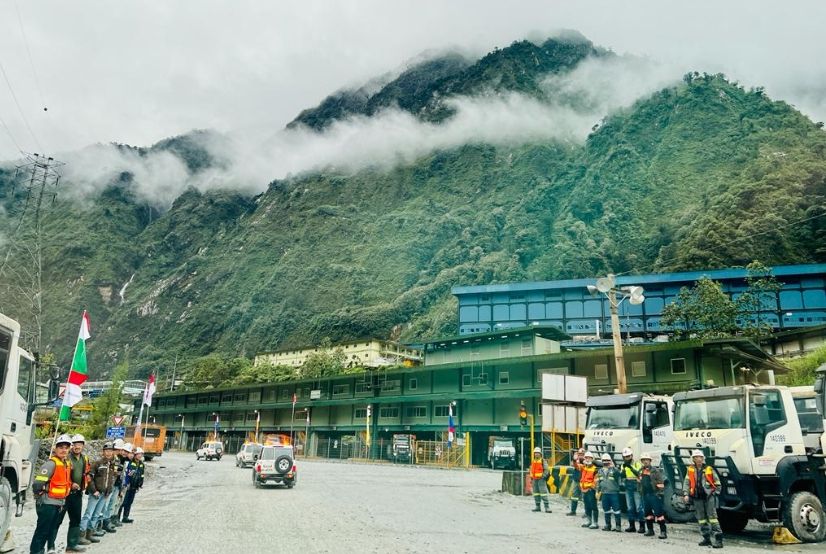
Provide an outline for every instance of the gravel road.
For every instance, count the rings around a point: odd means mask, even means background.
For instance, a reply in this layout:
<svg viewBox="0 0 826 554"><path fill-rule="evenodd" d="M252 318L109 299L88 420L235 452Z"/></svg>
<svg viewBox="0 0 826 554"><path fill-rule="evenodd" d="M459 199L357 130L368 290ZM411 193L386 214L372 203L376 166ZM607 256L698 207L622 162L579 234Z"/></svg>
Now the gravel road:
<svg viewBox="0 0 826 554"><path fill-rule="evenodd" d="M254 553L293 550L303 553L376 552L550 552L562 553L632 551L637 554L682 550L710 551L697 546L696 526L670 525L668 540L582 529L579 518L566 517L564 503L554 498L553 514L531 512L532 500L498 493L502 474L486 470L471 471L319 461L299 461L299 481L294 489L257 489L252 486L250 469L237 469L231 455L218 462L195 461L194 454L168 453L148 464L154 468L145 488L138 494L132 513L135 523L123 526L86 552L142 551L157 553ZM725 552L824 552L824 545L769 546L770 530L758 527L735 539L727 538ZM12 521L19 552L27 552L35 520L34 511L29 505L24 516ZM59 551L65 544L65 522L59 538Z"/></svg>

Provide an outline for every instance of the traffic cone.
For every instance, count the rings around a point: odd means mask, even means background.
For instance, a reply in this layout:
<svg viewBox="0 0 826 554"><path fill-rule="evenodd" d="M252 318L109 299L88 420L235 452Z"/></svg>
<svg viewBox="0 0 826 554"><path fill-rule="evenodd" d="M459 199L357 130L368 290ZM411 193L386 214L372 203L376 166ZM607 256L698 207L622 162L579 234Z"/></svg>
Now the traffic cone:
<svg viewBox="0 0 826 554"><path fill-rule="evenodd" d="M774 527L772 541L775 544L783 545L792 544L800 544L803 542L798 539L786 528L782 526Z"/></svg>

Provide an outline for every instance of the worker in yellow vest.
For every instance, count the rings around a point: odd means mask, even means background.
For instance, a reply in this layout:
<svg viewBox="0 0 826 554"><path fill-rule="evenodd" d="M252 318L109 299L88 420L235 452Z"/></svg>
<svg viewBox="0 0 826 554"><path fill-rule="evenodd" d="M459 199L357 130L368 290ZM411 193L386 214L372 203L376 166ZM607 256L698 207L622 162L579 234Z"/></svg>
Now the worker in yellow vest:
<svg viewBox="0 0 826 554"><path fill-rule="evenodd" d="M72 442L72 438L65 434L57 437L52 455L43 465L34 480L32 487L33 492L36 497L37 524L30 546L30 554L41 554L45 546L56 530L61 513L64 509L65 501L72 489L71 463L68 459L68 455Z"/></svg>
<svg viewBox="0 0 826 554"><path fill-rule="evenodd" d="M715 548L723 548L722 533L717 516L717 498L720 488L720 483L712 467L705 464L705 454L700 450L693 450L692 455L692 465L688 466L683 485L685 504L692 500L702 539L699 546L711 546ZM712 534L715 540L712 544Z"/></svg>
<svg viewBox="0 0 826 554"><path fill-rule="evenodd" d="M532 491L535 502L535 507L534 512L541 512L541 502L544 503L545 513L552 513L552 511L549 506L549 491L547 482L550 476L550 472L547 463L543 458L541 449L537 446L533 452L533 457L530 468L530 475L532 482Z"/></svg>

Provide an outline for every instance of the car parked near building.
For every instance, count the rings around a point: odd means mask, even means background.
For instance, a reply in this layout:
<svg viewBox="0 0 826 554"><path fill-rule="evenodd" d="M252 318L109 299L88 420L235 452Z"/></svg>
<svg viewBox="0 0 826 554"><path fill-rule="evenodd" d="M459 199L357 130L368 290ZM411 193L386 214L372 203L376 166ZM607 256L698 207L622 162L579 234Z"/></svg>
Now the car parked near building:
<svg viewBox="0 0 826 554"><path fill-rule="evenodd" d="M205 460L216 460L220 461L224 451L223 443L219 441L207 441L202 444L200 448L196 452L196 460L204 459Z"/></svg>
<svg viewBox="0 0 826 554"><path fill-rule="evenodd" d="M261 449L260 456L253 466L252 475L253 484L256 488L266 485L283 485L289 488L293 488L297 481L297 468L292 446L265 446Z"/></svg>
<svg viewBox="0 0 826 554"><path fill-rule="evenodd" d="M241 448L236 455L236 467L243 467L252 466L259 456L263 447L262 445L255 443L246 443Z"/></svg>

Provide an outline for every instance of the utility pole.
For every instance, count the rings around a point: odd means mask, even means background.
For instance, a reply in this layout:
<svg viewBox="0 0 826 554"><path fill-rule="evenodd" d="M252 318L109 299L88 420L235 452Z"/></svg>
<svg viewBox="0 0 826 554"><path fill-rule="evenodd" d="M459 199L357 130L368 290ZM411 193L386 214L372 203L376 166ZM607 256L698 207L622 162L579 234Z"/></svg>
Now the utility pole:
<svg viewBox="0 0 826 554"><path fill-rule="evenodd" d="M6 297L11 299L12 307L0 304L0 308L6 313L19 313L18 319L24 319L22 311L28 305L30 321L24 327L32 330L27 341L33 351L40 353L42 344L43 306L42 267L43 263L42 244L43 200L48 195L54 201L60 178L58 170L64 164L44 155L35 153L27 156L25 162L17 167L14 182L24 182L26 189L26 199L17 224L9 239L9 243L0 265L0 278L6 282L10 290ZM15 297L23 297L24 302L15 301Z"/></svg>
<svg viewBox="0 0 826 554"><path fill-rule="evenodd" d="M612 327L613 342L618 391L621 395L627 392L626 377L622 344L621 339L622 341L616 294L616 290L612 288L607 293L609 301Z"/></svg>

